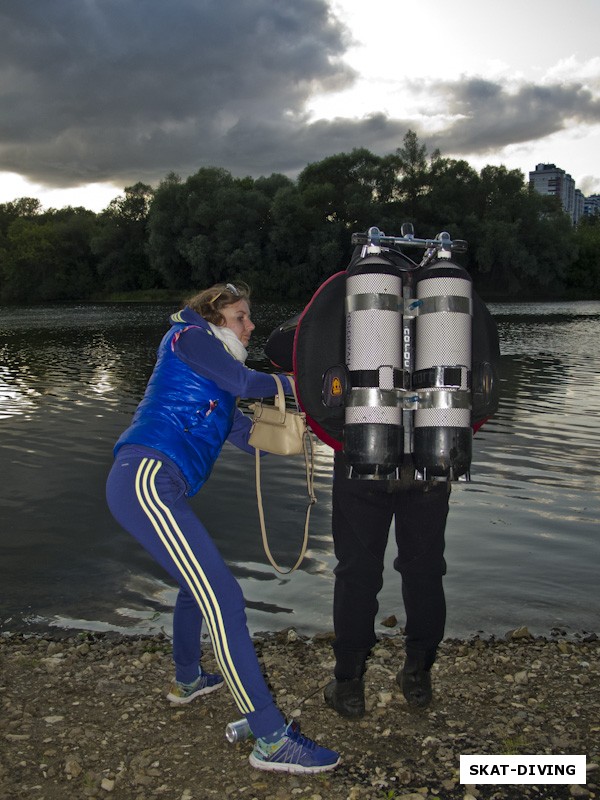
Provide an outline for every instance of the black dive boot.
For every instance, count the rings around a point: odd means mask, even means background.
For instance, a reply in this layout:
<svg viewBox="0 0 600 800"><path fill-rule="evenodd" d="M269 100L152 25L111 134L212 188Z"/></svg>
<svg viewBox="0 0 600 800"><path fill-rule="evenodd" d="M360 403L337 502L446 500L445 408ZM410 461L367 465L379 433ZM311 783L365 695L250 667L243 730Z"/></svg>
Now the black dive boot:
<svg viewBox="0 0 600 800"><path fill-rule="evenodd" d="M432 698L432 691L430 670L424 668L422 661L407 658L402 670L396 676L397 683L401 686L402 691L407 702L411 706L417 708L424 708L430 705Z"/></svg>
<svg viewBox="0 0 600 800"><path fill-rule="evenodd" d="M364 675L366 668L366 659L368 654L361 654L343 655L337 654L335 674L342 677L336 677L325 686L324 697L326 704L343 717L357 719L365 716L365 698Z"/></svg>
<svg viewBox="0 0 600 800"><path fill-rule="evenodd" d="M327 705L332 708L339 714L344 717L357 719L363 717L365 713L365 701L364 678L342 681L334 679L328 683L324 690L324 698Z"/></svg>

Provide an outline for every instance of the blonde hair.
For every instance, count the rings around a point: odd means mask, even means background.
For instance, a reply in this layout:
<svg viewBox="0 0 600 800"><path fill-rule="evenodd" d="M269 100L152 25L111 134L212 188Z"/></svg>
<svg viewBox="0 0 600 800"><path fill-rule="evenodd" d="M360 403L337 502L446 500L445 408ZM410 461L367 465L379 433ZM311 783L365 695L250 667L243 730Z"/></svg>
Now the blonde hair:
<svg viewBox="0 0 600 800"><path fill-rule="evenodd" d="M225 323L225 319L221 312L224 307L234 304L241 300L249 302L250 292L248 285L242 282L235 283L220 283L201 291L187 300L186 305L207 320L215 325L220 326Z"/></svg>

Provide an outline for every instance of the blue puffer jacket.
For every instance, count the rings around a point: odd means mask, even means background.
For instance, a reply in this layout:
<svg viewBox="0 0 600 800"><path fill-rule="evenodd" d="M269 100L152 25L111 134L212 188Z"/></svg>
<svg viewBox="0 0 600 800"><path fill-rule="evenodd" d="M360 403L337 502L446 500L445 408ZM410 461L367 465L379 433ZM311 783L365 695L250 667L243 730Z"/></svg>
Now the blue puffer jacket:
<svg viewBox="0 0 600 800"><path fill-rule="evenodd" d="M131 424L118 439L114 449L115 454L124 444L139 444L158 450L170 458L181 470L189 486L188 496L195 494L207 479L231 429L236 407L236 397L222 389L213 381L196 373L175 355L174 348L177 338L189 326L189 322L176 322L163 338L158 349L157 361L143 398L135 413ZM213 336L203 320L197 327L204 327L206 336Z"/></svg>

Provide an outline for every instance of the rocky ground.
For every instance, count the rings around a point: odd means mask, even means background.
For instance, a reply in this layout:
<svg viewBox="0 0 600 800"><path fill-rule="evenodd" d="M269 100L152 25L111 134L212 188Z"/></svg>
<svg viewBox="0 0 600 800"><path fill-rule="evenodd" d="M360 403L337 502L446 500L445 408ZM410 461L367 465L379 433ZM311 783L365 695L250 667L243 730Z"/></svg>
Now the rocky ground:
<svg viewBox="0 0 600 800"><path fill-rule="evenodd" d="M170 641L165 637L129 638L83 633L63 637L0 635L0 799L67 800L94 797L124 800L203 800L213 798L339 800L498 800L524 798L600 798L600 641L593 633L566 640L558 630L545 639L533 638L523 628L500 640L445 641L433 670L434 702L425 712L410 711L394 679L403 658L403 636L392 632L375 647L367 675L368 715L361 721L348 722L323 705L322 690L333 668L329 636L305 640L291 630L256 640L267 679L285 713L300 720L304 732L342 753L343 763L336 771L312 777L269 774L252 769L247 762L252 743L229 744L224 737L225 724L239 716L226 688L183 707L173 707L164 699L171 678ZM587 784L578 785L465 786L459 783L460 754L587 754ZM209 651L205 667L215 668Z"/></svg>

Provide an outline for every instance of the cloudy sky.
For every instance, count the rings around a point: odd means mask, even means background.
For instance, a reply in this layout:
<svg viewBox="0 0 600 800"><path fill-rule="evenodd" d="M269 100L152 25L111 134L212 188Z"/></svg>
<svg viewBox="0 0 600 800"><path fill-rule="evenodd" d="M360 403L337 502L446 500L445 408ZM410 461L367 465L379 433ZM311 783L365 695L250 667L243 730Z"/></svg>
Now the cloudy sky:
<svg viewBox="0 0 600 800"><path fill-rule="evenodd" d="M138 180L155 185L172 170L184 178L205 166L221 166L240 176L282 172L294 177L307 163L361 146L381 155L395 151L410 127L431 150L439 146L444 156L467 159L477 170L487 164L502 164L528 173L539 162L553 162L571 174L584 194L600 191L600 0L505 0L495 3L476 0L293 0L2 0L0 4L0 203L23 196L39 197L45 207L81 205L97 210Z"/></svg>

